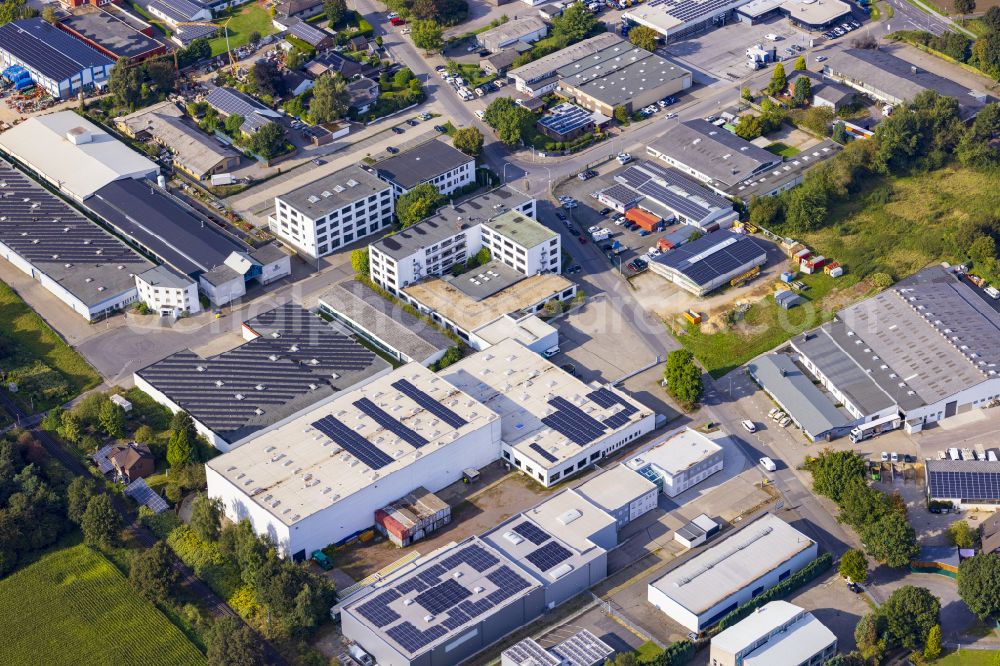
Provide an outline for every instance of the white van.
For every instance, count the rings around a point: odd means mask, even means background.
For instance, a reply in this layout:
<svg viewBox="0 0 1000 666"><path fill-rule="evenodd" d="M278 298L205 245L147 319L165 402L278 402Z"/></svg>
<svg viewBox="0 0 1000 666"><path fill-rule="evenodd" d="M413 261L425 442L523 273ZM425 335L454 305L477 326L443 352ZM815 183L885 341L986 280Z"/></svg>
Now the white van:
<svg viewBox="0 0 1000 666"><path fill-rule="evenodd" d="M759 459L759 463L761 467L767 471L772 472L776 472L776 465L773 460L766 456Z"/></svg>

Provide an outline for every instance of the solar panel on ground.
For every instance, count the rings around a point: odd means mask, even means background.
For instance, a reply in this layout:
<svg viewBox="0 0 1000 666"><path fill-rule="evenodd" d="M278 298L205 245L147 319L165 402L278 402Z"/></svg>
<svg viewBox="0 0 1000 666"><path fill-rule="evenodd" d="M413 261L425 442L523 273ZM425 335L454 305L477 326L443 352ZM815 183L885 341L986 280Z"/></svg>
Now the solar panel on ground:
<svg viewBox="0 0 1000 666"><path fill-rule="evenodd" d="M542 571L548 571L567 559L572 555L570 551L556 542L552 541L526 555L526 559Z"/></svg>
<svg viewBox="0 0 1000 666"><path fill-rule="evenodd" d="M391 385L395 388L411 399L424 409L430 412L453 428L459 428L467 424L467 421L451 410L432 398L426 393L418 388L406 379L400 379Z"/></svg>
<svg viewBox="0 0 1000 666"><path fill-rule="evenodd" d="M397 599L401 596L397 590L393 589L389 589L370 600L362 604L357 607L357 612L374 625L380 628L392 623L400 617L395 611L388 607L389 603Z"/></svg>
<svg viewBox="0 0 1000 666"><path fill-rule="evenodd" d="M124 492L135 501L144 505L151 509L154 513L159 514L169 508L167 502L149 487L144 479L140 478L132 482L126 487Z"/></svg>
<svg viewBox="0 0 1000 666"><path fill-rule="evenodd" d="M311 424L316 428L373 470L380 469L392 463L393 459L357 433L332 416L327 416Z"/></svg>
<svg viewBox="0 0 1000 666"><path fill-rule="evenodd" d="M415 448L419 448L429 443L426 439L408 427L396 420L368 398L363 398L354 402L353 405L381 426L404 440Z"/></svg>
<svg viewBox="0 0 1000 666"><path fill-rule="evenodd" d="M552 537L532 523L527 521L524 521L513 527L513 531L525 538L532 543L536 545L540 545Z"/></svg>
<svg viewBox="0 0 1000 666"><path fill-rule="evenodd" d="M416 596L413 600L433 616L442 613L456 605L463 600L472 595L471 590L467 589L456 580L450 578L444 582L432 587Z"/></svg>
<svg viewBox="0 0 1000 666"><path fill-rule="evenodd" d="M558 462L558 459L538 444L536 443L531 443L529 447L530 448L538 453L542 458L551 463L555 463Z"/></svg>

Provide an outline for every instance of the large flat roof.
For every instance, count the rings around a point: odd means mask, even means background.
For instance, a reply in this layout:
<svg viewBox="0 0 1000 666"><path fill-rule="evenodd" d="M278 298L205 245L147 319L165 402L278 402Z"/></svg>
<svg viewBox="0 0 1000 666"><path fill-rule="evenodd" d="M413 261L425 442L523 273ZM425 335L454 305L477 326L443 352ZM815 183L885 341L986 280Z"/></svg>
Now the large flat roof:
<svg viewBox="0 0 1000 666"><path fill-rule="evenodd" d="M59 18L59 23L81 36L94 42L119 57L138 58L164 47L161 43L137 30L114 14L101 10L73 14Z"/></svg>
<svg viewBox="0 0 1000 666"><path fill-rule="evenodd" d="M176 160L198 174L205 174L211 171L224 159L241 156L239 152L206 134L183 118L183 113L173 102L165 101L126 116L114 119L117 124L124 125L134 134L145 132L172 150Z"/></svg>
<svg viewBox="0 0 1000 666"><path fill-rule="evenodd" d="M75 198L83 200L110 182L126 178L154 177L159 174L159 166L133 150L84 118L71 111L60 111L50 114L32 117L0 134L0 148ZM84 143L74 144L67 137L69 131L82 130L81 136L91 138ZM73 38L60 32L64 36L74 42Z"/></svg>
<svg viewBox="0 0 1000 666"><path fill-rule="evenodd" d="M561 68L575 62L580 59L611 46L627 43L620 37L611 32L606 32L581 41L508 72L508 76L512 78L519 78L529 83L551 75Z"/></svg>
<svg viewBox="0 0 1000 666"><path fill-rule="evenodd" d="M118 238L109 233L7 162L0 159L0 242L13 250L87 305L94 306L135 287L134 275L150 270L153 265Z"/></svg>
<svg viewBox="0 0 1000 666"><path fill-rule="evenodd" d="M699 432L686 427L668 433L649 448L626 461L625 464L629 469L637 471L651 464L674 476L687 470L694 465L723 450L713 439Z"/></svg>
<svg viewBox="0 0 1000 666"><path fill-rule="evenodd" d="M612 467L593 477L583 484L574 489L578 493L605 510L626 506L631 502L640 498L649 492L657 489L656 484L637 472L624 465L620 464Z"/></svg>
<svg viewBox="0 0 1000 666"><path fill-rule="evenodd" d="M811 437L815 438L833 430L843 429L851 424L854 419L845 412L838 409L828 396L813 384L812 378L803 372L786 354L770 354L759 357L747 365L750 372L768 393L772 395L775 399Z"/></svg>
<svg viewBox="0 0 1000 666"><path fill-rule="evenodd" d="M370 592L341 609L411 660L416 657L467 632L468 627L481 623L542 587L502 553L477 537L470 538L436 551L386 582L374 584Z"/></svg>
<svg viewBox="0 0 1000 666"><path fill-rule="evenodd" d="M781 163L783 159L763 149L722 128L699 118L678 123L670 123L659 138L650 143L649 147L707 176L712 184L721 189L727 189L763 170Z"/></svg>
<svg viewBox="0 0 1000 666"><path fill-rule="evenodd" d="M413 360L423 360L455 344L452 340L427 323L380 296L362 283L354 280L347 280L339 283L319 297L320 301L355 322L387 344Z"/></svg>
<svg viewBox="0 0 1000 666"><path fill-rule="evenodd" d="M119 233L147 249L165 263L186 274L204 273L222 265L232 252L246 252L249 247L215 228L213 223L195 214L151 182L126 179L111 182L94 193L84 204L117 229Z"/></svg>
<svg viewBox="0 0 1000 666"><path fill-rule="evenodd" d="M373 167L382 179L393 182L405 189L409 189L475 160L472 157L438 139L433 139L415 147L377 162Z"/></svg>
<svg viewBox="0 0 1000 666"><path fill-rule="evenodd" d="M507 185L468 199L457 204L444 206L433 215L401 231L384 237L371 243L377 250L397 260L403 259L422 249L458 234L476 225L481 224L532 199L531 197Z"/></svg>
<svg viewBox="0 0 1000 666"><path fill-rule="evenodd" d="M761 242L750 236L740 235L728 230L721 229L706 234L700 238L673 249L657 257L654 261L683 275L697 285L705 285L720 277L728 274L759 257L767 255Z"/></svg>
<svg viewBox="0 0 1000 666"><path fill-rule="evenodd" d="M728 195L738 197L748 202L753 196L765 196L777 191L787 184L800 180L805 172L818 163L835 155L843 150L843 146L829 139L825 139L819 143L802 151L797 155L757 173L752 177L726 189ZM831 86L827 85L822 88L828 91Z"/></svg>
<svg viewBox="0 0 1000 666"><path fill-rule="evenodd" d="M114 61L91 46L37 17L10 22L0 26L0 50L5 51L57 82L79 75L84 70L91 68L114 65Z"/></svg>
<svg viewBox="0 0 1000 666"><path fill-rule="evenodd" d="M996 376L1000 365L1000 315L987 298L956 273L936 265L901 281L889 289L841 311L838 316L872 354L880 358L870 361L888 365L897 377L891 379L900 388L912 392L927 404L934 403Z"/></svg>
<svg viewBox="0 0 1000 666"><path fill-rule="evenodd" d="M339 333L316 315L293 303L287 303L245 322L244 326L260 335L231 350L209 357L203 357L190 350L181 351L139 370L136 374L231 444L387 369L389 364L352 339Z"/></svg>
<svg viewBox="0 0 1000 666"><path fill-rule="evenodd" d="M572 287L573 283L561 275L546 273L523 278L499 291L484 297L469 296L470 285L457 286L455 281L438 278L427 279L404 288L407 295L468 331L473 331L508 314L533 306ZM514 271L500 262L491 262L492 266L484 267L497 273L501 279ZM456 280L471 280L468 275L459 276Z"/></svg>
<svg viewBox="0 0 1000 666"><path fill-rule="evenodd" d="M650 199L696 222L704 219L721 210L732 210L732 202L718 195L699 181L677 170L649 161L639 161L615 176L615 181L628 187L632 191ZM632 196L619 190L621 197L634 200ZM612 185L612 197L616 193Z"/></svg>
<svg viewBox="0 0 1000 666"><path fill-rule="evenodd" d="M723 15L728 11L745 3L749 0L663 0L659 2L641 4L629 9L623 16L635 22L649 26L664 34L677 30L690 24L710 19L715 16Z"/></svg>
<svg viewBox="0 0 1000 666"><path fill-rule="evenodd" d="M771 638L766 644L744 657L743 666L771 666L775 664L790 664L803 663L826 647L835 643L837 639L831 630L824 625L811 613L807 613L804 617L795 622L780 634Z"/></svg>
<svg viewBox="0 0 1000 666"><path fill-rule="evenodd" d="M480 43L487 46L492 43L506 45L512 40L516 40L547 28L547 24L538 16L526 16L519 18L515 18L483 32L477 36Z"/></svg>
<svg viewBox="0 0 1000 666"><path fill-rule="evenodd" d="M941 460L927 459L926 464L928 493L931 498L959 499L965 502L985 501L992 502L1000 501L1000 463L991 461Z"/></svg>
<svg viewBox="0 0 1000 666"><path fill-rule="evenodd" d="M367 170L357 165L351 165L291 191L275 197L311 219L317 219L334 211L386 190L389 186Z"/></svg>
<svg viewBox="0 0 1000 666"><path fill-rule="evenodd" d="M783 600L776 600L762 606L742 620L714 636L710 641L713 648L719 648L730 654L735 654L758 641L803 613L802 608Z"/></svg>
<svg viewBox="0 0 1000 666"><path fill-rule="evenodd" d="M477 336L492 345L510 337L527 346L534 344L544 338L557 334L557 329L541 319L536 315L521 317L506 315L474 331Z"/></svg>
<svg viewBox="0 0 1000 666"><path fill-rule="evenodd" d="M814 541L773 514L766 514L673 569L650 585L693 614L700 615L738 591L815 545Z"/></svg>
<svg viewBox="0 0 1000 666"><path fill-rule="evenodd" d="M640 95L691 76L690 71L665 58L625 42L621 45L612 46L559 69L560 85L570 87L611 106L623 105Z"/></svg>
<svg viewBox="0 0 1000 666"><path fill-rule="evenodd" d="M541 223L522 213L511 210L498 215L485 224L486 227L529 249L557 237L557 233L548 228Z"/></svg>
<svg viewBox="0 0 1000 666"><path fill-rule="evenodd" d="M514 340L508 339L456 363L442 371L444 378L501 415L501 439L522 456L533 461L542 469L552 469L579 453L582 447L626 428L651 415L652 411L613 388L595 389ZM585 421L592 426L584 437L569 436L561 418L571 412L576 421ZM591 437L590 441L579 441Z"/></svg>

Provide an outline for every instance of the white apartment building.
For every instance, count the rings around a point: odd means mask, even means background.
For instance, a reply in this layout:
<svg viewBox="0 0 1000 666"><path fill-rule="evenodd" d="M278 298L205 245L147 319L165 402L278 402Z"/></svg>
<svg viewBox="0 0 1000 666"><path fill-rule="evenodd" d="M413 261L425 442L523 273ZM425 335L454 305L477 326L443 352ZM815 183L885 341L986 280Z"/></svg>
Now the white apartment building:
<svg viewBox="0 0 1000 666"><path fill-rule="evenodd" d="M275 213L268 217L268 226L272 232L300 253L312 258L325 256L357 240L378 232L391 224L394 211L393 188L361 167L350 166L283 195L275 197Z"/></svg>
<svg viewBox="0 0 1000 666"><path fill-rule="evenodd" d="M372 280L394 295L399 295L402 289L426 277L445 274L456 264L465 262L485 246L490 248L495 258L527 276L548 270L559 273L560 237L531 219L495 221L505 213L515 212L532 219L536 214L536 201L507 185L459 204L442 208L433 216L399 232L378 240L368 246ZM484 235L483 228L488 222L491 229Z"/></svg>
<svg viewBox="0 0 1000 666"><path fill-rule="evenodd" d="M178 274L165 266L158 266L135 276L136 286L139 298L151 311L160 315L176 318L184 314L195 314L201 311L201 305L198 296L198 286L196 282Z"/></svg>
<svg viewBox="0 0 1000 666"><path fill-rule="evenodd" d="M430 183L442 194L446 195L475 182L475 159L448 144L435 139L378 162L373 168L380 178L391 185L395 194L401 195L424 183Z"/></svg>

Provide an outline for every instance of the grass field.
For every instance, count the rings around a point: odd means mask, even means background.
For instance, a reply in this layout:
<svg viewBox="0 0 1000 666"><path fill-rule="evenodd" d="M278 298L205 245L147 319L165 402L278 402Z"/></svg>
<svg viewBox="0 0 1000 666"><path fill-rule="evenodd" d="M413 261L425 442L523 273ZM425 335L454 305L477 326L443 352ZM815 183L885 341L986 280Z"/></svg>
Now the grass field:
<svg viewBox="0 0 1000 666"><path fill-rule="evenodd" d="M266 10L254 3L244 6L232 17L227 26L229 33L229 47L233 49L248 43L250 34L256 31L262 36L274 33L276 30L271 22L271 18ZM223 35L209 40L213 56L224 54L227 48L226 39ZM220 20L220 24L225 22Z"/></svg>
<svg viewBox="0 0 1000 666"><path fill-rule="evenodd" d="M797 156L801 151L795 147L789 146L781 142L777 142L771 144L764 149L776 155L789 158Z"/></svg>
<svg viewBox="0 0 1000 666"><path fill-rule="evenodd" d="M63 402L100 383L100 377L86 361L57 335L39 315L29 308L19 296L5 283L0 282L0 345L0 371L11 374L12 380L21 384L21 391L17 397L25 403L29 394L33 399L33 409L37 412Z"/></svg>
<svg viewBox="0 0 1000 666"><path fill-rule="evenodd" d="M0 582L0 663L10 666L105 664L112 666L157 664L205 664L204 656L152 604L136 596L123 576L106 558L83 544L53 552Z"/></svg>
<svg viewBox="0 0 1000 666"><path fill-rule="evenodd" d="M980 650L963 650L960 652L952 652L937 660L930 662L935 666L995 666L1000 658L1000 652Z"/></svg>

